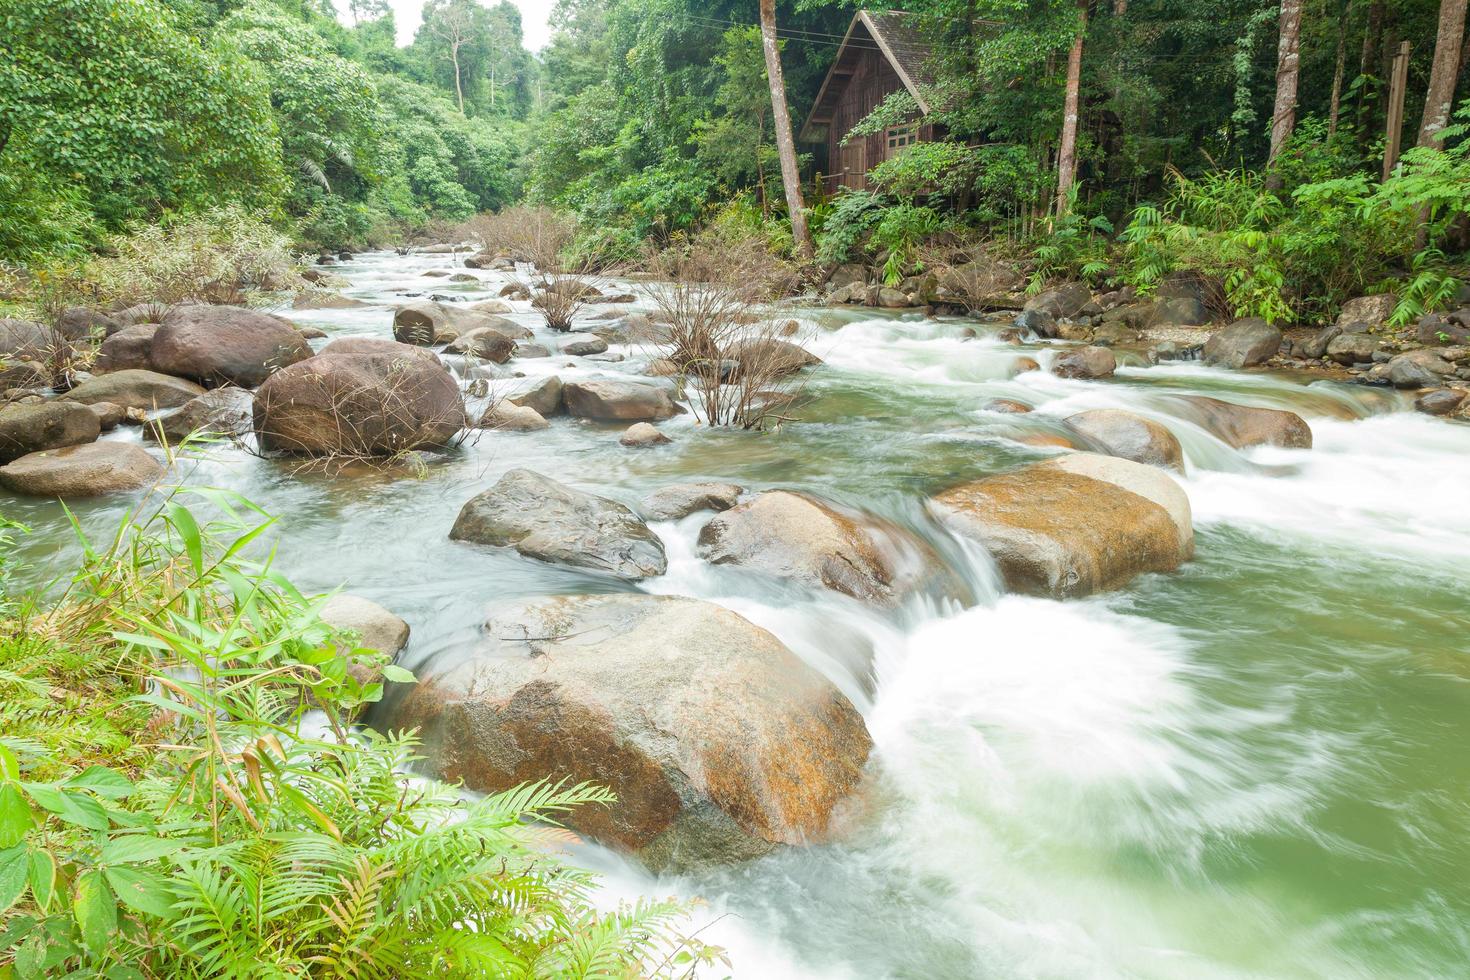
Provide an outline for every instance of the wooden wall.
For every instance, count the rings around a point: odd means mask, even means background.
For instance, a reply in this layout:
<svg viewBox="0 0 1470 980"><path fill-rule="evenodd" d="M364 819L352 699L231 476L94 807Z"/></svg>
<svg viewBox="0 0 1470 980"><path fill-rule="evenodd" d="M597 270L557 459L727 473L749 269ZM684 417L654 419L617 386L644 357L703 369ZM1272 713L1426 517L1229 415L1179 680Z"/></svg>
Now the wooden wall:
<svg viewBox="0 0 1470 980"><path fill-rule="evenodd" d="M828 167L831 172L826 178L826 192L831 193L842 187L861 189L868 187L867 171L886 158L887 149L885 133L881 132L856 138L841 146L842 137L858 122L867 116L891 93L903 88L903 83L885 56L877 50L860 51L854 74L848 79L835 107L828 137ZM920 127L918 138L922 140L933 139L932 125ZM863 35L864 43L872 45L872 41Z"/></svg>

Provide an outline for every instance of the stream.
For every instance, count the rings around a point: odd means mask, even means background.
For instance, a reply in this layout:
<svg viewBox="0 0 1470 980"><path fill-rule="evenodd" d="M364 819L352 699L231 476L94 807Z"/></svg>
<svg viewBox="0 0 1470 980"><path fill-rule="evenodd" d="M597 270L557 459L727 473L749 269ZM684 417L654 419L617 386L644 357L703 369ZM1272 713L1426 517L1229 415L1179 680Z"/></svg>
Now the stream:
<svg viewBox="0 0 1470 980"><path fill-rule="evenodd" d="M867 820L843 843L780 851L754 863L696 876L655 879L611 852L585 844L575 858L607 875L606 897L698 895L700 939L728 947L737 977L1451 977L1470 971L1470 499L1470 426L1415 414L1408 395L1342 383L1129 359L1108 382L1072 381L1039 370L1009 377L1018 354L1047 363L1057 348L1003 343L1000 322L821 307L795 309L825 365L811 373L801 419L772 434L710 430L686 414L659 425L675 442L645 451L619 446L620 427L558 417L543 432L483 432L418 468L351 467L330 475L223 446L175 470L187 482L235 489L282 520L278 566L305 590L347 587L408 619L414 634L400 662L419 672L472 639L492 600L635 588L623 582L447 539L460 505L517 466L629 503L665 484L706 479L805 490L879 514L927 536L970 582L980 601L968 607L914 603L893 614L699 561L693 544L709 512L651 525L668 547L669 571L640 588L716 601L766 628L841 688L864 715L873 738ZM1196 557L1174 574L1140 576L1120 591L1068 602L1000 594L988 558L939 532L923 513L927 495L1058 451L1021 444L1016 436L1059 431L1068 414L1117 406L1164 423L1183 443L1196 535ZM494 297L509 277L481 269L479 285L424 278L429 269L463 269L451 256L375 252L331 268L352 282L345 294L380 305L431 292L476 301ZM1184 418L1171 397L1185 392L1294 411L1311 423L1315 448L1234 450ZM22 544L35 574L63 572L77 551L59 504L0 494L4 514L34 527ZM513 372L574 378L635 375L653 352L614 345L624 362L557 356L483 368L507 389ZM391 309L377 305L345 310L279 312L334 336L391 336ZM72 507L88 533L109 535L134 500L99 498ZM1007 416L981 408L994 397L1033 404L1033 413ZM515 318L555 348L529 303L516 303ZM587 307L581 318L623 314L640 305ZM103 438L139 439L136 427Z"/></svg>

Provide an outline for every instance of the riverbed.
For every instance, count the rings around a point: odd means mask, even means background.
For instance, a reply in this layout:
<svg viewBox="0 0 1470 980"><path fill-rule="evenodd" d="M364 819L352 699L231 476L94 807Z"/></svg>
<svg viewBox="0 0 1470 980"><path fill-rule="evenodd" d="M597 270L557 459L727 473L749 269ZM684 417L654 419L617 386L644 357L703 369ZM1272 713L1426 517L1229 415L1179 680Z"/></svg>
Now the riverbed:
<svg viewBox="0 0 1470 980"><path fill-rule="evenodd" d="M812 593L699 561L693 542L708 513L651 525L668 546L669 572L638 587L719 602L768 629L841 688L863 713L874 740L863 818L843 843L787 850L750 864L700 876L654 879L609 852L588 845L576 857L608 873L608 895L697 895L699 938L729 947L738 977L1439 977L1465 975L1470 958L1470 542L1470 426L1416 414L1407 395L1343 383L1119 357L1124 366L1107 382L1066 380L1038 370L1011 376L1018 354L1047 364L1057 348L1005 343L1000 322L821 307L789 309L826 365L811 371L799 420L769 434L703 428L691 414L659 424L673 443L641 451L619 445L620 427L558 417L542 432L479 431L456 448L401 466L321 472L222 446L176 467L181 481L236 489L281 519L278 567L308 590L344 586L404 616L414 631L401 663L420 672L473 640L487 605L518 597L628 589L627 583L447 539L460 505L512 468L525 467L630 505L662 485L702 479L805 490L887 517L928 538L968 581L979 601L967 606L924 602L881 613L831 592ZM1165 424L1182 442L1196 534L1196 558L1173 574L1147 575L1108 595L1067 602L1001 594L986 556L944 535L925 516L923 500L938 490L1057 452L1017 439L1060 430L1066 415L1101 407L1122 407ZM472 302L494 297L509 276L481 270L474 285L423 276L459 265L448 256L381 252L336 265L362 309L281 313L333 336L391 336L391 303L435 293ZM1172 396L1197 394L1298 412L1313 428L1314 448L1235 451L1186 419ZM570 378L636 376L655 351L614 345L619 362L556 355L478 370L493 391L513 389L516 374ZM77 552L58 504L0 495L3 513L34 528L22 546L37 575L64 570ZM109 535L134 501L108 498L72 506L89 533ZM510 315L556 349L527 302ZM1024 416L986 410L996 397L1033 405ZM588 306L584 319L648 307ZM104 438L138 439L134 428Z"/></svg>

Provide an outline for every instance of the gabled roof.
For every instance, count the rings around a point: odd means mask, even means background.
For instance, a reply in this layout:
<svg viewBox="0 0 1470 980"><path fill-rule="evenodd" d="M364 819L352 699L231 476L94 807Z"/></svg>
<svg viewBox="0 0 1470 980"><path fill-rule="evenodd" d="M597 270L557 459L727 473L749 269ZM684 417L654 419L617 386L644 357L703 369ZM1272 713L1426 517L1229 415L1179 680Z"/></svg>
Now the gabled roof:
<svg viewBox="0 0 1470 980"><path fill-rule="evenodd" d="M876 46L890 64L923 113L930 113L931 107L921 87L928 87L933 81L926 66L931 50L918 33L912 15L904 12L859 10L854 16L798 136L803 141L812 141L812 130L830 123L844 84L854 74L855 66L862 53Z"/></svg>

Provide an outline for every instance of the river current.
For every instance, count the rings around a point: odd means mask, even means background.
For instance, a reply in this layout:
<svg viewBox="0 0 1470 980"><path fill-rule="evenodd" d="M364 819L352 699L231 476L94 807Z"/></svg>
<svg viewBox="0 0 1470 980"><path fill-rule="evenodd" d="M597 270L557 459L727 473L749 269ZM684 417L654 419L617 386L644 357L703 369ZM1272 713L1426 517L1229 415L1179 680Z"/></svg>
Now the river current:
<svg viewBox="0 0 1470 980"><path fill-rule="evenodd" d="M697 895L699 938L728 947L737 977L1323 977L1445 977L1470 975L1470 426L1416 415L1407 395L1340 383L1130 359L1109 382L1068 381L1038 370L1010 377L1018 354L1048 362L1055 350L1002 343L999 324L860 309L794 308L825 366L812 371L800 420L772 434L709 430L687 415L660 424L674 444L645 451L619 446L620 427L558 418L543 432L486 432L417 466L320 473L221 447L175 470L182 481L236 489L281 519L278 567L305 589L348 587L408 619L414 634L401 662L418 671L471 640L491 601L632 587L493 549L450 542L446 534L463 502L518 466L630 504L665 483L706 480L806 490L883 515L926 535L972 584L978 603L875 612L841 596L778 585L697 560L693 542L708 513L652 525L668 546L669 572L640 588L716 601L768 629L843 689L863 713L874 740L866 818L844 843L781 851L755 863L695 877L655 879L608 851L587 845L575 857L607 874L606 897ZM1021 444L1016 436L1057 431L1070 413L1121 406L1167 425L1184 446L1197 556L1174 574L1143 576L1116 593L1065 602L1000 594L986 556L943 535L923 516L926 495L1058 451ZM494 297L508 277L482 270L480 284L451 284L422 274L459 265L447 255L366 253L333 268L352 282L344 293L376 305L434 292L472 301ZM1315 448L1235 451L1181 416L1170 396L1191 393L1295 411L1312 425ZM65 570L76 550L59 505L0 494L0 510L34 527L23 547L40 572ZM489 385L508 391L512 375L634 376L652 352L614 345L622 363L561 356L510 362ZM281 313L335 336L391 336L391 308L375 305L349 310ZM133 501L100 499L73 506L85 530L109 535ZM1028 415L1001 415L982 408L993 397L1033 404ZM555 349L528 303L511 314ZM582 318L630 310L589 306Z"/></svg>

